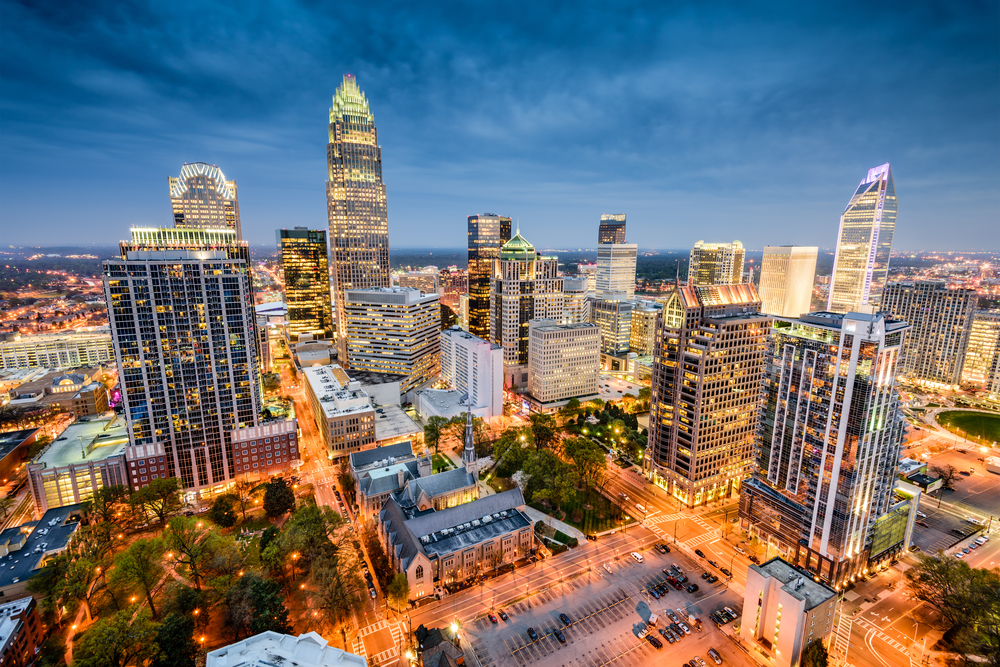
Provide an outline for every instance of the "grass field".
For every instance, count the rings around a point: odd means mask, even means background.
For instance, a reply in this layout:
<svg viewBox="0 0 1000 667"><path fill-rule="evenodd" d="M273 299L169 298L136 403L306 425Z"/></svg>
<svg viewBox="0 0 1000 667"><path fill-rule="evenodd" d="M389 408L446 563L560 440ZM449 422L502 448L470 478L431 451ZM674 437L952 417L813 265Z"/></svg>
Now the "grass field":
<svg viewBox="0 0 1000 667"><path fill-rule="evenodd" d="M448 457L440 453L435 453L432 458L432 465L435 473L453 469L455 466Z"/></svg>
<svg viewBox="0 0 1000 667"><path fill-rule="evenodd" d="M592 490L585 493L578 493L575 502L564 504L562 508L566 515L562 520L587 534L599 533L619 526L632 520L628 515L623 514L621 509L610 500L596 491ZM582 520L578 522L573 520L574 509L582 511ZM539 505L536 509L551 513ZM589 505L593 509L585 509L583 505Z"/></svg>
<svg viewBox="0 0 1000 667"><path fill-rule="evenodd" d="M937 422L952 432L961 431L960 435L979 441L990 443L1000 441L1000 415L957 410L938 413Z"/></svg>

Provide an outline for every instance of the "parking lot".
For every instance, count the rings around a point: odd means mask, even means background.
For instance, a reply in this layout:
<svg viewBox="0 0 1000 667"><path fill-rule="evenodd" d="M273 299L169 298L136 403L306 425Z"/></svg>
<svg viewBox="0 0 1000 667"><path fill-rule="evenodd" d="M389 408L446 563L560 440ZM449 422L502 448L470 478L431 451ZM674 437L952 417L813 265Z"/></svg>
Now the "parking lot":
<svg viewBox="0 0 1000 667"><path fill-rule="evenodd" d="M607 665L643 665L669 654L673 662L679 663L700 656L709 665L714 665L706 652L713 647L722 655L723 664L749 666L753 664L716 626L708 614L727 605L739 611L743 602L720 582L712 586L700 578L703 570L675 551L665 556L647 548L640 565L627 555L608 565L610 574L601 564L585 575L502 608L509 618L495 624L486 616L466 624L462 631L482 667L517 665L521 667L577 665L596 667ZM664 647L659 651L639 635L653 613L658 616L657 629L670 623L666 608L682 619L692 615L702 620L701 626L671 645L658 631L654 634ZM649 593L649 587L666 579L663 570L676 563L700 589L693 594L669 588L666 594L657 599ZM566 642L558 641L555 630L560 630ZM538 638L533 640L527 632L531 627ZM569 624L560 619L560 614L567 614Z"/></svg>

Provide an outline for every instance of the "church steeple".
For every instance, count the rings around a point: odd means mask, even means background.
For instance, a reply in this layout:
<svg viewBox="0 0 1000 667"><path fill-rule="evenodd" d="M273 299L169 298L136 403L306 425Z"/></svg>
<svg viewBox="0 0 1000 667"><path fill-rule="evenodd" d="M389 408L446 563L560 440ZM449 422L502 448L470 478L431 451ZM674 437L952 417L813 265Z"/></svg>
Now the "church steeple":
<svg viewBox="0 0 1000 667"><path fill-rule="evenodd" d="M463 462L467 473L474 475L476 486L476 496L479 497L479 486L478 463L474 440L473 419L471 412L471 395L470 395L467 410L467 416L465 434L465 444L463 454Z"/></svg>

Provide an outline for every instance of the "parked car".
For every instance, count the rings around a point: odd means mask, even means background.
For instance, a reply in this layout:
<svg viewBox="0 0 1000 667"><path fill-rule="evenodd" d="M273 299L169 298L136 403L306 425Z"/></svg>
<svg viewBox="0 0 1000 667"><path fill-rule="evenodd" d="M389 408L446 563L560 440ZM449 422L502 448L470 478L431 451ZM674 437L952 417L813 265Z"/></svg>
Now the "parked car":
<svg viewBox="0 0 1000 667"><path fill-rule="evenodd" d="M498 622L497 616L491 611L492 612L488 612L488 617L490 621L494 624L497 624Z"/></svg>
<svg viewBox="0 0 1000 667"><path fill-rule="evenodd" d="M660 598L660 594L658 592L655 588L656 587L650 587L648 590L649 594L653 596L654 598L658 600Z"/></svg>
<svg viewBox="0 0 1000 667"><path fill-rule="evenodd" d="M638 552L631 552L631 557L638 563L642 563L644 559L643 558Z"/></svg>
<svg viewBox="0 0 1000 667"><path fill-rule="evenodd" d="M718 576L714 575L711 575L707 580L709 584L715 583L719 580Z"/></svg>
<svg viewBox="0 0 1000 667"><path fill-rule="evenodd" d="M706 667L706 664L699 656L695 656L694 660L698 663L699 667Z"/></svg>
<svg viewBox="0 0 1000 667"><path fill-rule="evenodd" d="M705 580L706 579L710 576L708 572L703 572L701 575L701 579Z"/></svg>
<svg viewBox="0 0 1000 667"><path fill-rule="evenodd" d="M713 648L708 649L708 654L717 665L721 665L722 663L721 655Z"/></svg>
<svg viewBox="0 0 1000 667"><path fill-rule="evenodd" d="M667 609L665 613L672 622L677 622L678 620L677 616L675 615L673 611Z"/></svg>
<svg viewBox="0 0 1000 667"><path fill-rule="evenodd" d="M564 613L561 613L559 616L560 620L567 626L571 624L570 618Z"/></svg>
<svg viewBox="0 0 1000 667"><path fill-rule="evenodd" d="M709 559L708 562L712 566L717 568L718 567L718 563L717 563L713 560Z"/></svg>
<svg viewBox="0 0 1000 667"><path fill-rule="evenodd" d="M663 648L662 642L652 634L646 636L646 639L651 645L658 650Z"/></svg>
<svg viewBox="0 0 1000 667"><path fill-rule="evenodd" d="M731 571L724 567L723 567L719 569L722 573L728 577L731 577L732 575Z"/></svg>
<svg viewBox="0 0 1000 667"><path fill-rule="evenodd" d="M532 641L536 641L538 640L538 636L534 628L530 627L527 629L527 633L529 637Z"/></svg>
<svg viewBox="0 0 1000 667"><path fill-rule="evenodd" d="M692 583L686 589L688 593L692 593L696 592L700 589L699 588L698 584Z"/></svg>
<svg viewBox="0 0 1000 667"><path fill-rule="evenodd" d="M497 611L499 615L502 620L507 621L510 619L503 609L501 609Z"/></svg>
<svg viewBox="0 0 1000 667"><path fill-rule="evenodd" d="M564 634L558 629L554 629L553 633L557 640L561 643L566 643L566 640Z"/></svg>
<svg viewBox="0 0 1000 667"><path fill-rule="evenodd" d="M929 527L929 525L925 522L921 520L917 520L915 523L920 526L925 527Z"/></svg>
<svg viewBox="0 0 1000 667"><path fill-rule="evenodd" d="M742 547L736 546L734 549L736 552L742 555L746 555L746 551L741 548Z"/></svg>
<svg viewBox="0 0 1000 667"><path fill-rule="evenodd" d="M695 554L702 558L706 557L705 556L703 552L699 549L695 549Z"/></svg>

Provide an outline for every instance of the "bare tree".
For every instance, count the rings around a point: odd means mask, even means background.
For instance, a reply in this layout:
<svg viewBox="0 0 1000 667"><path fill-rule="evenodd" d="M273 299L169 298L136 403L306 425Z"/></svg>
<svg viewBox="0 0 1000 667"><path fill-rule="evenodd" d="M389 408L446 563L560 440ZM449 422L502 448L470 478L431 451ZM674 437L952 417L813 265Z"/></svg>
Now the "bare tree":
<svg viewBox="0 0 1000 667"><path fill-rule="evenodd" d="M949 464L944 466L931 466L930 471L939 477L942 482L942 489L947 490L955 490L953 485L959 474L958 469L954 466Z"/></svg>

